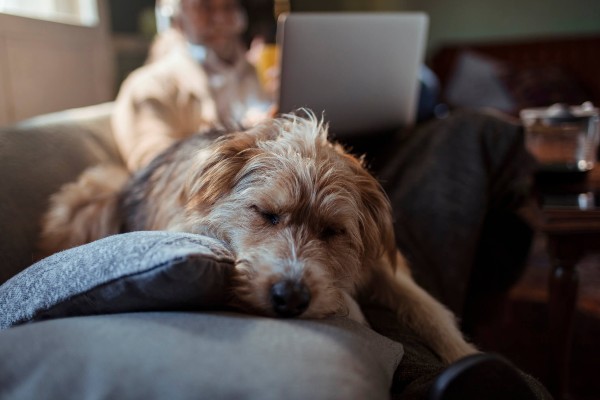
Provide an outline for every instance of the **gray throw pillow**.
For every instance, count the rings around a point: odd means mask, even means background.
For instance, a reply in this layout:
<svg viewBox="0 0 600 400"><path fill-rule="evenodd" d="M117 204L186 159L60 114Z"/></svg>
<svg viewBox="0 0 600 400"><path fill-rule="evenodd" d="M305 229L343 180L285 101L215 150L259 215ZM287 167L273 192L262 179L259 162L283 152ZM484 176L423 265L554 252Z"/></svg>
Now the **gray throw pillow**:
<svg viewBox="0 0 600 400"><path fill-rule="evenodd" d="M114 314L58 319L23 325L0 331L0 398L15 400L46 399L76 400L83 399L157 399L182 400L209 399L213 400L246 399L266 400L389 399L392 378L404 351L402 346L353 321L343 318L319 320L277 319L230 313L170 311Z"/></svg>
<svg viewBox="0 0 600 400"><path fill-rule="evenodd" d="M222 243L200 235L166 232L135 232L110 237L54 255L33 265L0 286L0 362L0 398L21 399L204 399L387 399L393 376L403 354L402 346L364 326L344 318L320 320L285 320L238 314L189 311L225 305L234 260Z"/></svg>
<svg viewBox="0 0 600 400"><path fill-rule="evenodd" d="M0 329L27 322L60 317L151 310L183 310L221 307L226 304L228 283L233 267L233 257L223 244L211 238L194 234L152 231L154 232L134 232L113 236L55 254L29 267L0 286Z"/></svg>

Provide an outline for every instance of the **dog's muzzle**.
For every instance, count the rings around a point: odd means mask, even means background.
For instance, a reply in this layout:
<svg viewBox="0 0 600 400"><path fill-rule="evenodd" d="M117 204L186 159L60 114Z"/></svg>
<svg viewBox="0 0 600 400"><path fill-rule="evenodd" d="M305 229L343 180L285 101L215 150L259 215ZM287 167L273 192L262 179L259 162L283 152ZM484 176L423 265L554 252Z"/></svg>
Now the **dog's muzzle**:
<svg viewBox="0 0 600 400"><path fill-rule="evenodd" d="M309 289L301 282L293 280L284 280L276 283L272 286L270 292L273 309L277 316L289 318L298 316L304 312L310 304L311 296Z"/></svg>

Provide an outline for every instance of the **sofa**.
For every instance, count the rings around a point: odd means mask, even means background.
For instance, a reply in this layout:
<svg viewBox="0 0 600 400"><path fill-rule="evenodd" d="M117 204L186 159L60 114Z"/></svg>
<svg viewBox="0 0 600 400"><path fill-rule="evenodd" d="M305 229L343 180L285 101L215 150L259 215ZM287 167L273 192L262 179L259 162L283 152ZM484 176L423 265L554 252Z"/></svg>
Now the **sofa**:
<svg viewBox="0 0 600 400"><path fill-rule="evenodd" d="M390 311L368 302L360 304L370 324L369 328L341 317L319 321L273 319L244 314L227 306L224 293L232 262L225 247L209 238L163 232L141 232L116 235L37 261L35 248L41 218L51 195L88 167L101 163L123 163L111 134L111 102L37 117L0 129L0 222L0 398L15 399L48 398L247 399L359 399L398 398L406 399L497 398L550 399L543 385L498 355L476 354L447 367L415 334L398 322ZM520 274L532 233L519 214L527 200L531 161L524 149L522 128L497 117L471 111L458 111L444 120L434 120L412 128L345 144L363 154L388 193L393 206L398 244L412 265L415 279L461 318L465 329L477 319L470 305L491 294L505 292Z"/></svg>
<svg viewBox="0 0 600 400"><path fill-rule="evenodd" d="M597 72L600 67L600 59L597 55L597 50L600 45L600 36L594 33L585 35L562 35L545 37L500 39L487 41L446 43L433 54L429 63L432 69L439 78L442 100L450 106L494 107L518 117L520 109L535 107L547 107L555 103L564 103L574 105L589 101L597 105L600 101L600 77Z"/></svg>

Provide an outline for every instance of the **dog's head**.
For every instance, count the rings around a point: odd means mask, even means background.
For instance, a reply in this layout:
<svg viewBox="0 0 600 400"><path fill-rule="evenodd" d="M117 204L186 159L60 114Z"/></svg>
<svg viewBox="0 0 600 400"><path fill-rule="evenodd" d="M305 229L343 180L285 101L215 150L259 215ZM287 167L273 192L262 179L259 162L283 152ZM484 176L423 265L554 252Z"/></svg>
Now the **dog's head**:
<svg viewBox="0 0 600 400"><path fill-rule="evenodd" d="M394 263L395 246L389 201L378 182L366 171L360 160L347 153L340 145L327 140L327 127L309 112L307 117L289 115L266 122L250 130L223 137L211 148L208 158L202 160L191 174L185 193L190 226L193 231L213 235L229 243L237 257L235 298L246 308L268 315L285 316L320 317L344 312L343 291L353 294L369 277L370 268L383 257Z"/></svg>

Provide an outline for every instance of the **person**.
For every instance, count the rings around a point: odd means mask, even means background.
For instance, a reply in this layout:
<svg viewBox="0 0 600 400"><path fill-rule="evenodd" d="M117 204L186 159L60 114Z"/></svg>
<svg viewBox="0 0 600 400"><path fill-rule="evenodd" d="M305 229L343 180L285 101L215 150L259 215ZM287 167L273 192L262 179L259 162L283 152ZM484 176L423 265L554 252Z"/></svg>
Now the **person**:
<svg viewBox="0 0 600 400"><path fill-rule="evenodd" d="M242 37L248 23L245 9L240 0L162 0L157 3L158 12L157 25L159 33L152 45L145 65L134 71L125 79L116 98L112 121L115 140L128 169L132 172L143 167L160 152L176 141L195 133L218 127L228 129L251 126L269 114L271 99L261 86L254 67L247 59Z"/></svg>

